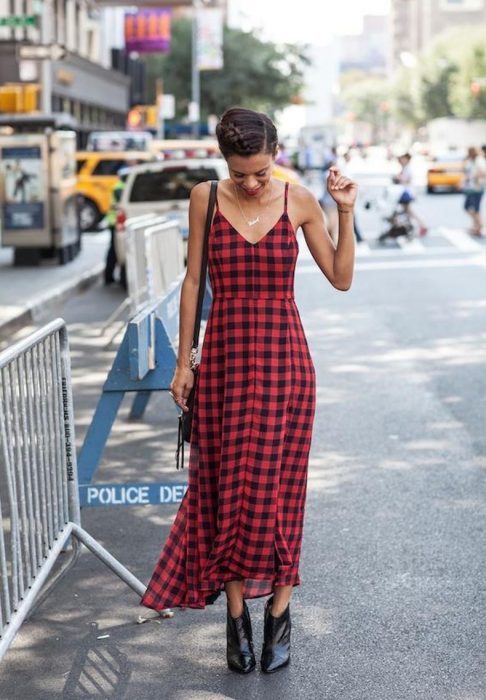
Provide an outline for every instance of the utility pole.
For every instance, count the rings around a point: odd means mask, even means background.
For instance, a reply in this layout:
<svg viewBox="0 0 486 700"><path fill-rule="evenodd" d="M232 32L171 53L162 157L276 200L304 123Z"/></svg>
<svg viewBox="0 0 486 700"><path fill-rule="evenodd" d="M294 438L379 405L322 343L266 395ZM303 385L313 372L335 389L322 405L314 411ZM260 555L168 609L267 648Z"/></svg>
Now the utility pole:
<svg viewBox="0 0 486 700"><path fill-rule="evenodd" d="M192 13L192 77L191 81L192 85L192 98L189 113L189 117L192 122L192 133L195 138L198 138L200 134L200 74L198 62L198 55L199 51L198 40L198 10L200 6L199 0L193 0L192 5L193 12Z"/></svg>
<svg viewBox="0 0 486 700"><path fill-rule="evenodd" d="M42 60L40 63L41 80L42 90L41 105L43 113L50 114L52 111L52 65L50 60ZM54 19L52 13L52 0L44 0L42 4L41 25L41 44L48 45L53 42L53 34L52 29L54 25Z"/></svg>

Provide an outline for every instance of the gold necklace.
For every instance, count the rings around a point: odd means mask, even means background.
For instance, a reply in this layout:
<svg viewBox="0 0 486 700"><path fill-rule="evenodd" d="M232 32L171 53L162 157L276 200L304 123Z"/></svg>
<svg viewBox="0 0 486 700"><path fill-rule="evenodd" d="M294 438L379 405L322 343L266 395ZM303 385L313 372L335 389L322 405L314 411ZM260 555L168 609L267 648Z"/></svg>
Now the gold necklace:
<svg viewBox="0 0 486 700"><path fill-rule="evenodd" d="M240 202L236 185L234 184L236 197L239 209L243 218L246 222L249 227L256 225L260 220L260 214L254 219L249 220L244 213L242 208ZM267 209L271 200L272 190L272 180L270 180L270 187L269 198L265 206L263 212Z"/></svg>

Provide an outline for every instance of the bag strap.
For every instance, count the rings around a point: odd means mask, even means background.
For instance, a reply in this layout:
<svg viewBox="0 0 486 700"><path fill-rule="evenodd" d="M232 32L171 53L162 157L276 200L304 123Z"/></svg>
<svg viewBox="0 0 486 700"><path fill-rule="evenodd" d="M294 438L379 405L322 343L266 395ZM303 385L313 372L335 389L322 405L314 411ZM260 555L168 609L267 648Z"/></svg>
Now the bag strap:
<svg viewBox="0 0 486 700"><path fill-rule="evenodd" d="M200 328L202 312L202 307L206 286L206 280L208 257L208 242L217 192L217 181L211 181L211 185L208 204L205 226L201 266L201 272L195 322L190 362L192 367L195 363L195 357L198 349Z"/></svg>

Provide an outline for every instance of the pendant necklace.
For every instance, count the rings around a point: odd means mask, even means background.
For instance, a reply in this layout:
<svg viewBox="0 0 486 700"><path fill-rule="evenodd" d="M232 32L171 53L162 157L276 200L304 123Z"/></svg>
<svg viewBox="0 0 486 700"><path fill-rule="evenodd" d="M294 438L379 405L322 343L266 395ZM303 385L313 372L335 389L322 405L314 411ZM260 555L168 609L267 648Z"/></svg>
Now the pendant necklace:
<svg viewBox="0 0 486 700"><path fill-rule="evenodd" d="M235 184L235 192L238 205L240 211L243 218L246 222L249 227L253 226L260 222L260 215L253 219L248 219L244 213L239 200L237 188ZM272 180L270 180L270 187L269 198L264 208L264 212L267 209L271 200L272 188Z"/></svg>

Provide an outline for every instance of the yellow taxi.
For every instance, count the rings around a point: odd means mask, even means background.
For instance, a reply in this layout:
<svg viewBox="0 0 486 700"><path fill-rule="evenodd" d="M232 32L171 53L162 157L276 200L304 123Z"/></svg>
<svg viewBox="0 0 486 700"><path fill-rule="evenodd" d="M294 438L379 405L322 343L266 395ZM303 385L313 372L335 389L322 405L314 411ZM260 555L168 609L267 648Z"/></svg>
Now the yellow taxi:
<svg viewBox="0 0 486 700"><path fill-rule="evenodd" d="M464 162L461 157L457 152L451 152L446 154L436 155L433 159L427 169L427 193L433 193L439 189L443 189L455 191L461 191L463 186L464 174Z"/></svg>
<svg viewBox="0 0 486 700"><path fill-rule="evenodd" d="M77 192L80 200L79 211L81 231L90 231L94 230L107 213L110 206L112 190L118 179L118 171L124 167L155 159L151 152L145 151L78 151L76 155L77 169Z"/></svg>

